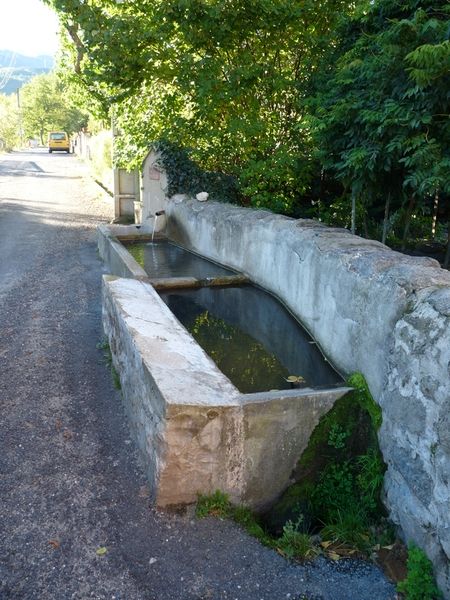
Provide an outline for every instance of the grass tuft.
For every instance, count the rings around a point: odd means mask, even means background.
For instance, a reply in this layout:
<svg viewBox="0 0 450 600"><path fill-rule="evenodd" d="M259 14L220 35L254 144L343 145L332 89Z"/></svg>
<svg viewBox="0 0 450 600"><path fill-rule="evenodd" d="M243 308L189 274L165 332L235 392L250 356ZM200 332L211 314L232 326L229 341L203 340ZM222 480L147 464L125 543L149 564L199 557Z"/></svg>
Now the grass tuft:
<svg viewBox="0 0 450 600"><path fill-rule="evenodd" d="M113 383L114 387L118 390L121 390L121 386L120 377L118 373L113 364L111 348L106 337L102 341L97 344L97 348L103 351L103 355L104 363L110 370Z"/></svg>

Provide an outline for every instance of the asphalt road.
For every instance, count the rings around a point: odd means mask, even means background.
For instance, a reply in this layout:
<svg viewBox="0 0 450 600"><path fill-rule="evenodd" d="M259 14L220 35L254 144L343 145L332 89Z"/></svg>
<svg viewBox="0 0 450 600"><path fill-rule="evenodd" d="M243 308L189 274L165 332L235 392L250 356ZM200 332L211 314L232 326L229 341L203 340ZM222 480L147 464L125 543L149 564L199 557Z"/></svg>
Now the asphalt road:
<svg viewBox="0 0 450 600"><path fill-rule="evenodd" d="M311 565L295 565L257 543L232 523L215 519L203 519L159 513L150 506L145 481L129 434L119 392L115 390L97 344L101 339L101 273L105 270L96 253L95 225L112 218L112 203L88 176L84 165L73 156L36 150L0 156L0 599L79 600L284 600L316 599L339 600L386 600L396 597L393 588L374 565L356 561L326 562L323 558ZM106 548L104 555L97 555L98 548Z"/></svg>

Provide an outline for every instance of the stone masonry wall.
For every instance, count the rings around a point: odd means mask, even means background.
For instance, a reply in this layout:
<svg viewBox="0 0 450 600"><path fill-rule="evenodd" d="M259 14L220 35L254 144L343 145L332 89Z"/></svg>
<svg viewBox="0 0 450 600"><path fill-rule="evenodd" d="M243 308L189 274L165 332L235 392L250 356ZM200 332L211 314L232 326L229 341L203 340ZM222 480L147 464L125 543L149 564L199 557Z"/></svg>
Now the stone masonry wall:
<svg viewBox="0 0 450 600"><path fill-rule="evenodd" d="M439 580L443 589L449 590L450 530L450 396L449 388L450 368L450 294L448 288L421 290L409 310L402 315L395 327L388 363L388 373L387 384L380 398L384 418L381 436L385 456L389 466L386 478L387 503L392 512L393 520L400 524L407 539L413 539L426 551L440 574Z"/></svg>
<svg viewBox="0 0 450 600"><path fill-rule="evenodd" d="M388 469L385 481L386 504L393 519L403 530L406 541L416 541L434 562L439 585L450 599L450 377L450 273L441 269L438 263L432 259L408 257L392 251L382 244L354 236L345 230L333 229L309 220L294 220L267 212L178 198L167 201L168 236L186 247L246 274L254 281L278 296L303 323L338 369L346 373L361 371L383 412L383 425L380 432L380 444Z"/></svg>

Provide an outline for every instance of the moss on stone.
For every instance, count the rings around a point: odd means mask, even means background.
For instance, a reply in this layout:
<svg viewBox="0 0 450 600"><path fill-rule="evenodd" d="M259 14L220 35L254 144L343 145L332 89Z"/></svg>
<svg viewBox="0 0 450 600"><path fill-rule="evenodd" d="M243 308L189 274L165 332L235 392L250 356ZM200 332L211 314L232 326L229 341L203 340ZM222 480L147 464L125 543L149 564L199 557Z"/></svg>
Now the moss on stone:
<svg viewBox="0 0 450 600"><path fill-rule="evenodd" d="M348 378L347 382L354 390L352 393L357 399L360 405L367 410L372 420L373 425L376 431L378 431L382 423L382 412L380 407L374 400L371 394L367 383L364 377L361 373L355 373Z"/></svg>
<svg viewBox="0 0 450 600"><path fill-rule="evenodd" d="M381 411L371 396L366 382L361 374L356 373L349 378L348 382L354 389L336 402L332 410L323 416L313 433L307 447L300 458L292 476L295 483L287 489L280 499L265 516L265 521L269 530L275 534L280 534L286 521L295 519L302 515L304 529L313 531L342 520L343 515L356 505L361 514L361 522L375 522L382 512L380 496L385 467L378 445L377 432L381 424Z"/></svg>

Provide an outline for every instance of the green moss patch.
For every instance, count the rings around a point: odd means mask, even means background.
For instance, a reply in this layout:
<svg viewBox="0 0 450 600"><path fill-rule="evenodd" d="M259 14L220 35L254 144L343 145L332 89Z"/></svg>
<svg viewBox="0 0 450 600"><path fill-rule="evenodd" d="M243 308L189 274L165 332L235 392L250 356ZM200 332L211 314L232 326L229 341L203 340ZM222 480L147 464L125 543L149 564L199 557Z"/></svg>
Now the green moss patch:
<svg viewBox="0 0 450 600"><path fill-rule="evenodd" d="M280 535L286 523L301 519L302 530L306 533L320 533L322 537L354 546L361 551L367 550L373 540L373 536L384 514L380 498L385 466L378 446L377 431L381 424L381 412L371 396L367 385L362 375L357 373L349 378L348 383L354 390L336 402L332 410L322 418L313 433L308 446L300 458L292 476L295 482L262 519L271 535Z"/></svg>
<svg viewBox="0 0 450 600"><path fill-rule="evenodd" d="M373 549L393 541L393 532L386 521L381 501L381 495L385 466L378 446L377 431L381 424L381 412L371 396L364 378L358 373L347 380L354 390L336 402L332 410L322 418L312 435L308 446L300 458L293 474L294 484L289 487L270 511L263 515L253 515L248 508L232 506L227 496L219 491L209 496L200 496L196 514L201 517L208 515L234 519L264 544L276 549L288 558L304 559L322 553L336 559L342 556L369 555Z"/></svg>

